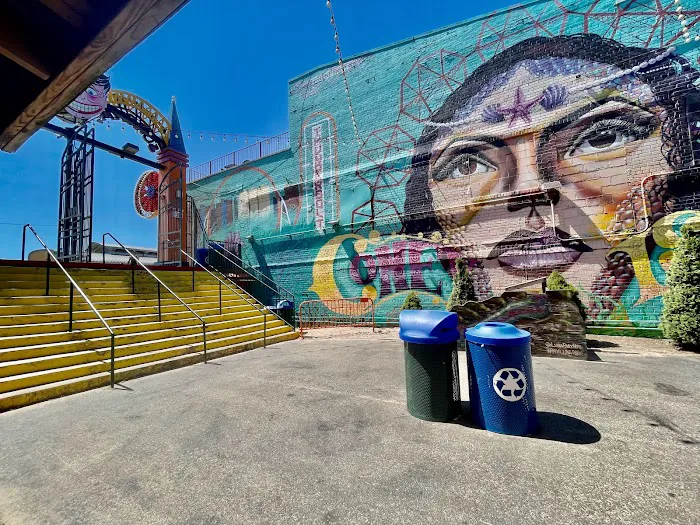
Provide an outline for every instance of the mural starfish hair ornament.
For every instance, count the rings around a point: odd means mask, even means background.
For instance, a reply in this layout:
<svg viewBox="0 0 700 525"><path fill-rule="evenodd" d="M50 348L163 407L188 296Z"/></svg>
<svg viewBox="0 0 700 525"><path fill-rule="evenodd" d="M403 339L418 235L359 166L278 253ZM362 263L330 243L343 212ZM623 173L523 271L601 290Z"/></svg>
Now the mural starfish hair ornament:
<svg viewBox="0 0 700 525"><path fill-rule="evenodd" d="M508 108L500 108L497 110L505 116L510 116L509 127L512 127L518 119L522 119L527 124L531 123L531 119L530 114L533 107L540 103L544 95L541 95L531 101L527 101L523 95L521 87L517 87L514 97L514 101L512 106Z"/></svg>

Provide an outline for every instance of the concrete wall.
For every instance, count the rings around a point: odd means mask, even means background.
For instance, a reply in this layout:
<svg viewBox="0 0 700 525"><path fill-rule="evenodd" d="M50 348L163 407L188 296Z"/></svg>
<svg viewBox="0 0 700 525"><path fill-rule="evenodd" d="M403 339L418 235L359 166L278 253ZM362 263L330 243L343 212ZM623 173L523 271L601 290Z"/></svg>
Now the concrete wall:
<svg viewBox="0 0 700 525"><path fill-rule="evenodd" d="M360 139L355 134L339 65L326 65L292 80L289 87L291 150L202 179L187 186L205 215L210 236L242 245L245 258L302 298L329 300L367 295L375 300L378 317L395 318L409 289L419 289L425 307L441 308L449 296L455 257L468 258L481 299L523 282L548 275L556 267L580 290L594 322L611 326L656 327L667 269L681 224L700 217L699 185L693 168L699 156L700 92L696 86L699 43L695 39L700 0L681 2L691 41L687 43L674 5L658 12L649 2L625 2L618 10L612 1L536 2L452 26L349 59L345 64Z"/></svg>

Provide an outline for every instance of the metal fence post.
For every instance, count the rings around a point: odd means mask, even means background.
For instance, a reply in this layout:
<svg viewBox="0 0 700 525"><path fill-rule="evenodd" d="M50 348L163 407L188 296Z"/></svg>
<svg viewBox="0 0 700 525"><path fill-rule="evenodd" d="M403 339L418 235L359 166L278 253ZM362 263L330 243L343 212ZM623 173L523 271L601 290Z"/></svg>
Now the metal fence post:
<svg viewBox="0 0 700 525"><path fill-rule="evenodd" d="M263 309L263 315L264 333L264 345L262 346L266 347L266 321L267 315Z"/></svg>
<svg viewBox="0 0 700 525"><path fill-rule="evenodd" d="M135 294L135 262L132 257L131 260L131 266L132 286L132 294Z"/></svg>
<svg viewBox="0 0 700 525"><path fill-rule="evenodd" d="M72 331L73 321L73 307L74 291L74 287L72 283L70 285L70 291L69 312L69 327L68 331Z"/></svg>
<svg viewBox="0 0 700 525"><path fill-rule="evenodd" d="M206 325L203 324L203 344L204 360L205 365L207 362L207 353L206 334Z"/></svg>
<svg viewBox="0 0 700 525"><path fill-rule="evenodd" d="M219 282L219 305L220 315L222 315L222 284L220 280Z"/></svg>
<svg viewBox="0 0 700 525"><path fill-rule="evenodd" d="M45 295L48 296L49 295L50 281L50 258L48 253L47 252L46 269L46 276L45 291Z"/></svg>
<svg viewBox="0 0 700 525"><path fill-rule="evenodd" d="M163 321L162 320L161 305L161 299L160 282L158 282L157 287L158 304L158 308L159 322Z"/></svg>
<svg viewBox="0 0 700 525"><path fill-rule="evenodd" d="M110 359L111 363L110 372L110 384L111 388L114 388L115 380L115 351L114 334L111 334L111 348Z"/></svg>

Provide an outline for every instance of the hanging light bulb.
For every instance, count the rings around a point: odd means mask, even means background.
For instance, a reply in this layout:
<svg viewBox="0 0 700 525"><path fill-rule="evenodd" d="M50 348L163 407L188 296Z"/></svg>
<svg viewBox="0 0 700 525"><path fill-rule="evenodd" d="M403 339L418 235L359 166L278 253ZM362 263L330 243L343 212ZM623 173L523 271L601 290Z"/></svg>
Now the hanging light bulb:
<svg viewBox="0 0 700 525"><path fill-rule="evenodd" d="M191 133L188 132L188 137L186 138L191 139Z"/></svg>
<svg viewBox="0 0 700 525"><path fill-rule="evenodd" d="M176 132L175 134L175 137L176 139L180 137L179 136Z"/></svg>
<svg viewBox="0 0 700 525"><path fill-rule="evenodd" d="M326 1L326 5L329 9L331 6L331 1L329 0Z"/></svg>
<svg viewBox="0 0 700 525"><path fill-rule="evenodd" d="M237 137L234 137L234 142L237 142L238 138L237 140Z"/></svg>
<svg viewBox="0 0 700 525"><path fill-rule="evenodd" d="M248 138L246 135L245 141L246 145L248 142Z"/></svg>
<svg viewBox="0 0 700 525"><path fill-rule="evenodd" d="M223 141L226 142L226 135L223 136Z"/></svg>
<svg viewBox="0 0 700 525"><path fill-rule="evenodd" d="M200 140L203 140L203 133L200 133Z"/></svg>
<svg viewBox="0 0 700 525"><path fill-rule="evenodd" d="M330 20L331 25L335 25L335 20L333 16L332 16Z"/></svg>
<svg viewBox="0 0 700 525"><path fill-rule="evenodd" d="M121 127L121 132L123 133L125 132L125 128L123 124Z"/></svg>

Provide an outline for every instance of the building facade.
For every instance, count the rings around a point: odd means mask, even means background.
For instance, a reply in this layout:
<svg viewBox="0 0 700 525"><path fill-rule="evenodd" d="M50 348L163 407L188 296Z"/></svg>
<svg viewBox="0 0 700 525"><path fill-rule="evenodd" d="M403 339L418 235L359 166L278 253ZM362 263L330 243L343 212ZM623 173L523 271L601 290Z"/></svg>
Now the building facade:
<svg viewBox="0 0 700 525"><path fill-rule="evenodd" d="M276 154L228 166L220 171L198 167L189 174L188 193L195 199L210 237L240 249L246 260L295 293L298 301L314 298L323 301L362 296L374 299L378 319L395 319L409 290L418 290L425 308L442 308L450 294L456 258L468 260L477 293L482 300L558 270L581 291L591 322L610 327L652 328L658 325L666 273L682 224L700 218L700 186L695 168L700 161L700 117L698 0L667 1L557 0L530 3L464 22L314 70L289 82L290 147ZM261 155L270 146L260 142Z"/></svg>

